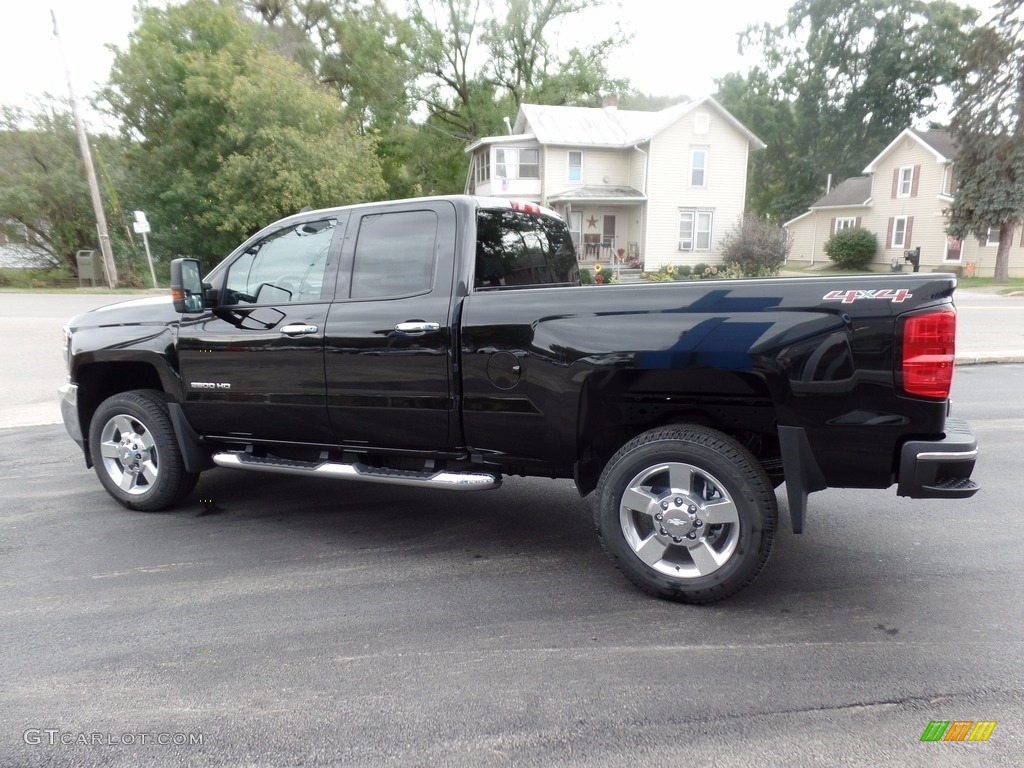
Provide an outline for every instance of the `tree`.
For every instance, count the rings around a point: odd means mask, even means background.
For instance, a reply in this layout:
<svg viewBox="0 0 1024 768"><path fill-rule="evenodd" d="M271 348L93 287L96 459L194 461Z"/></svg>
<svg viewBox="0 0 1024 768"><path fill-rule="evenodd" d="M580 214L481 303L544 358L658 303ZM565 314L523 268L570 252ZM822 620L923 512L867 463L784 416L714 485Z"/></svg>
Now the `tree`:
<svg viewBox="0 0 1024 768"><path fill-rule="evenodd" d="M262 41L258 25L242 17L233 7L208 0L191 0L179 6L144 9L126 50L118 50L104 98L132 143L128 157L137 171L136 206L148 209L154 246L173 254L189 254L214 264L243 239L272 220L307 206L324 207L383 197L385 190L372 139L361 135L357 125L346 116L344 105L296 64Z"/></svg>
<svg viewBox="0 0 1024 768"><path fill-rule="evenodd" d="M485 10L479 0L411 0L409 20L416 34L410 65L419 73L413 94L429 113L419 139L437 163L439 175L425 180L425 185L437 191L458 192L464 187L466 167L463 146L479 137L504 132L503 120L513 119L523 102L595 105L603 93L624 89L625 83L610 77L604 63L608 51L625 40L618 32L585 47L573 47L563 53L553 46L549 34L557 23L601 4L602 0L496 0Z"/></svg>
<svg viewBox="0 0 1024 768"><path fill-rule="evenodd" d="M837 181L860 172L899 132L934 110L939 86L953 82L978 12L946 0L799 0L791 8L784 27L753 26L740 35L741 46L760 50L763 63L745 75L732 74L719 81L719 101L773 149L753 156L748 209L784 220L800 213L822 193L829 172Z"/></svg>
<svg viewBox="0 0 1024 768"><path fill-rule="evenodd" d="M96 221L78 147L78 141L71 112L63 101L43 101L31 112L15 107L4 107L0 113L0 222L5 222L9 231L15 226L28 233L31 241L43 251L52 266L65 268L77 275L76 253L79 249L97 249ZM94 154L108 165L118 165L122 147L113 137L99 135L93 137Z"/></svg>
<svg viewBox="0 0 1024 768"><path fill-rule="evenodd" d="M950 234L962 238L970 234L987 241L990 228L998 228L999 238L994 274L997 283L1009 280L1009 253L1015 228L1024 218L1024 14L1020 0L999 0L993 26L983 27L966 55L966 75L956 88L951 133L957 146L956 171L957 188L950 210Z"/></svg>

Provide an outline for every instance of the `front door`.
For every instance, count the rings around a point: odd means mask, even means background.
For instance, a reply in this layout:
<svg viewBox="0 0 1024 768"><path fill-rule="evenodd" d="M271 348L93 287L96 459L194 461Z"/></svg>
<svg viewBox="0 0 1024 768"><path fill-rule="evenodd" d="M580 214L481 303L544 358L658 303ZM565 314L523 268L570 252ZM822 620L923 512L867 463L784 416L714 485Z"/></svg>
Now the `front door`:
<svg viewBox="0 0 1024 768"><path fill-rule="evenodd" d="M237 255L228 267L217 308L193 319L183 318L178 347L185 394L185 410L191 424L201 433L293 442L330 443L333 437L327 413L323 357L325 328L333 291L344 221L331 216L289 225L267 235Z"/></svg>
<svg viewBox="0 0 1024 768"><path fill-rule="evenodd" d="M329 415L337 439L343 446L395 448L432 451L445 449L457 433L452 384L453 343L450 325L456 228L454 206L442 201L420 201L363 208L353 215L345 237L336 300L329 311L325 344L325 364Z"/></svg>

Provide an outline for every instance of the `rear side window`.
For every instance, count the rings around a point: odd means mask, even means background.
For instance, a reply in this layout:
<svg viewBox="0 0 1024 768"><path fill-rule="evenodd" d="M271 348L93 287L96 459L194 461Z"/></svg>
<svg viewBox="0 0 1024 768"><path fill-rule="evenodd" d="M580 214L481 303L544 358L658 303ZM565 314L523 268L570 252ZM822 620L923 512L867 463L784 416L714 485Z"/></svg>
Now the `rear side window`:
<svg viewBox="0 0 1024 768"><path fill-rule="evenodd" d="M474 287L479 290L490 290L512 287L576 284L579 276L575 253L567 226L563 221L545 216L510 210L495 210L481 209L477 215L477 242Z"/></svg>
<svg viewBox="0 0 1024 768"><path fill-rule="evenodd" d="M431 290L434 269L438 226L437 214L432 211L405 211L364 216L360 222L352 276L351 298L377 298L405 296L426 293Z"/></svg>

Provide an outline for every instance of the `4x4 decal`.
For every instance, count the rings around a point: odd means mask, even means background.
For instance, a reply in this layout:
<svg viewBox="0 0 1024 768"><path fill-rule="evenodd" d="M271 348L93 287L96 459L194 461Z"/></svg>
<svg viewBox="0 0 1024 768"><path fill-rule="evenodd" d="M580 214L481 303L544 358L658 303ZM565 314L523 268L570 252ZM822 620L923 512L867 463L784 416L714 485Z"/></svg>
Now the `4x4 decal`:
<svg viewBox="0 0 1024 768"><path fill-rule="evenodd" d="M912 297L912 293L906 289L878 289L874 290L868 289L855 289L851 290L832 290L823 297L823 301L837 301L847 304L860 300L888 300L894 303L900 303Z"/></svg>

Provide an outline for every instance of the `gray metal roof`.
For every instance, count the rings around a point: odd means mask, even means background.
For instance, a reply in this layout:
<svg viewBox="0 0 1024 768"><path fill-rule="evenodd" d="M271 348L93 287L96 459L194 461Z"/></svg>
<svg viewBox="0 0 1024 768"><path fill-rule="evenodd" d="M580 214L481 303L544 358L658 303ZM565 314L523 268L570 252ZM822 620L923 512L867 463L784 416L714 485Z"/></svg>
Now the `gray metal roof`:
<svg viewBox="0 0 1024 768"><path fill-rule="evenodd" d="M871 176L858 176L849 178L840 183L827 194L812 204L810 208L840 207L859 206L866 205L871 196Z"/></svg>
<svg viewBox="0 0 1024 768"><path fill-rule="evenodd" d="M754 149L764 148L765 144L711 97L703 97L678 104L656 112L625 110L609 107L598 108L528 104L521 105L513 129L513 134L532 134L541 145L598 146L625 148L645 142L695 109L702 106L716 112L744 136ZM483 144L509 140L503 136L481 138L472 144L467 151Z"/></svg>

